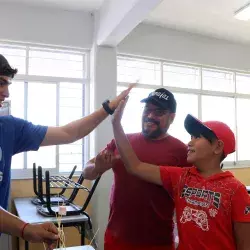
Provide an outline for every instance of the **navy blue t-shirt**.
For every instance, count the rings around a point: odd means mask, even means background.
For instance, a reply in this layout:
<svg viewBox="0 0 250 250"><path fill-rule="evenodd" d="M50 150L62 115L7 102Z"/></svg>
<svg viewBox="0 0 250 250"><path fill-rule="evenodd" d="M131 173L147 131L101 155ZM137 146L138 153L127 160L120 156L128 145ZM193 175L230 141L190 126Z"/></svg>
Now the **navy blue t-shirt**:
<svg viewBox="0 0 250 250"><path fill-rule="evenodd" d="M10 177L11 169L11 160L12 156L18 153L28 151L37 151L45 136L47 131L47 127L33 124L22 119L16 118L12 116L1 116L0 119L0 206L7 210L10 185L11 175Z"/></svg>

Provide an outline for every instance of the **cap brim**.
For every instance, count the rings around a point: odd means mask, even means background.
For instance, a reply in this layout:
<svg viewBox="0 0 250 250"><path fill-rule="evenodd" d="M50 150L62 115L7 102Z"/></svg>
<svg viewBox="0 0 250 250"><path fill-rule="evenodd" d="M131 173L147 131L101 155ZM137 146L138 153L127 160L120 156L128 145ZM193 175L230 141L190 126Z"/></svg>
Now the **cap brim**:
<svg viewBox="0 0 250 250"><path fill-rule="evenodd" d="M158 101L158 100L151 97L147 97L149 98L145 98L140 101L142 103L149 103L149 102L161 108L165 109L167 108L163 105L162 104L162 103Z"/></svg>
<svg viewBox="0 0 250 250"><path fill-rule="evenodd" d="M211 140L215 139L216 137L215 133L210 129L206 126L200 121L194 117L192 115L188 114L184 122L184 126L188 133L193 136L199 136L201 135L205 137L206 139Z"/></svg>

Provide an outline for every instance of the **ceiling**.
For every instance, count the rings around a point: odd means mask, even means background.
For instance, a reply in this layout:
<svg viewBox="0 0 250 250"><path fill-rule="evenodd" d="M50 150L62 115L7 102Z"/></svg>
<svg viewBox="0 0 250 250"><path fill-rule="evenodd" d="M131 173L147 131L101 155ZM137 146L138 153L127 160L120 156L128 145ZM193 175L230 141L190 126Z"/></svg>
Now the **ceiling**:
<svg viewBox="0 0 250 250"><path fill-rule="evenodd" d="M245 4L249 2L249 0L163 0L161 4L158 5L156 9L151 12L146 20L148 22L170 28L216 37L238 42L241 42L250 44L250 21L246 22L238 20L234 18L234 12Z"/></svg>
<svg viewBox="0 0 250 250"><path fill-rule="evenodd" d="M246 22L237 20L234 17L234 12L241 7L250 1L250 0L163 0L148 16L145 22L163 26L168 28L206 35L219 38L227 39L227 40L250 44L250 21ZM0 3L15 3L36 6L78 11L93 11L99 9L105 0L0 0Z"/></svg>
<svg viewBox="0 0 250 250"><path fill-rule="evenodd" d="M82 11L92 11L96 10L100 8L104 0L0 0L0 3L12 3L23 4L33 6L44 7L61 9L65 10Z"/></svg>

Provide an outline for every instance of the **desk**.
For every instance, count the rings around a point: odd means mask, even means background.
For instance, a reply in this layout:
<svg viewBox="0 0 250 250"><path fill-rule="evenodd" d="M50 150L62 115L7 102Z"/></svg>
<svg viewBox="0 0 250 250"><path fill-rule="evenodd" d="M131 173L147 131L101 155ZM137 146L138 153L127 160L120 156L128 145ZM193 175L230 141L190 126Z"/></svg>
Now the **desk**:
<svg viewBox="0 0 250 250"><path fill-rule="evenodd" d="M35 205L31 203L31 198L16 198L15 200L14 198L14 203L17 213L21 220L31 224L38 224L48 222L57 223L56 217L47 217L43 216L38 213ZM79 226L81 229L81 245L84 245L85 231L85 224L88 220L87 216L83 215L75 215L73 216L63 216L61 222L64 227ZM25 241L25 250L29 250L29 246L27 241ZM19 243L18 245L18 250L19 248Z"/></svg>

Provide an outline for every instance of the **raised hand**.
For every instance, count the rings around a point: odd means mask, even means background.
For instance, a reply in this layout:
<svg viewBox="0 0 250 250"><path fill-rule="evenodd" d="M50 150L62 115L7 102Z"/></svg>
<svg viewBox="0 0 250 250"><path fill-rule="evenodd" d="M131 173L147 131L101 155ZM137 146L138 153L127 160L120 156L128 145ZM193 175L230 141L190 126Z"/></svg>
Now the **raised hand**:
<svg viewBox="0 0 250 250"><path fill-rule="evenodd" d="M119 104L114 113L112 117L112 123L113 125L118 124L120 124L123 114L124 110L128 100L128 96L124 99L126 100L122 100Z"/></svg>
<svg viewBox="0 0 250 250"><path fill-rule="evenodd" d="M134 88L136 86L136 82L135 84L130 84L128 88L120 93L117 97L110 101L109 106L112 110L114 110L118 107L119 103L127 97L133 87Z"/></svg>

